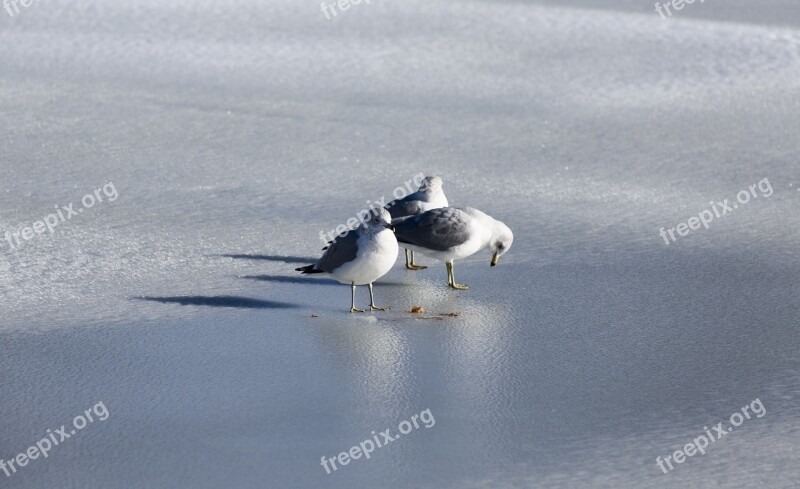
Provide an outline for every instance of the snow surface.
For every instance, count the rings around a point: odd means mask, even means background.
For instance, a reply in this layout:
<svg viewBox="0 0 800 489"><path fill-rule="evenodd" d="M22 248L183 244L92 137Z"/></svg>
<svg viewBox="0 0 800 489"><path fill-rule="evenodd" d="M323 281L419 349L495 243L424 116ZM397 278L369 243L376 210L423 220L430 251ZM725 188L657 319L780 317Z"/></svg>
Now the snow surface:
<svg viewBox="0 0 800 489"><path fill-rule="evenodd" d="M112 181L119 199L99 204L14 251L0 240L0 458L8 460L100 400L111 414L0 483L9 488L292 487L792 487L798 479L798 320L800 148L800 4L784 0L696 2L664 22L647 2L624 0L545 2L371 0L327 22L317 2L234 0L46 1L0 19L0 233L17 231ZM507 223L515 232L514 247L493 270L486 252L456 264L456 275L471 291L448 291L444 266L422 258L429 270L409 273L399 265L376 286L376 300L393 311L364 317L349 315L349 288L297 275L293 269L320 255L319 232L336 226L419 172L442 175L451 204L474 206ZM757 397L768 411L664 476L654 464ZM429 407L437 422L327 476L319 457L331 457ZM657 234L768 177L775 194L763 196L667 247ZM421 304L430 314L456 312L459 316L422 320L405 311Z"/></svg>

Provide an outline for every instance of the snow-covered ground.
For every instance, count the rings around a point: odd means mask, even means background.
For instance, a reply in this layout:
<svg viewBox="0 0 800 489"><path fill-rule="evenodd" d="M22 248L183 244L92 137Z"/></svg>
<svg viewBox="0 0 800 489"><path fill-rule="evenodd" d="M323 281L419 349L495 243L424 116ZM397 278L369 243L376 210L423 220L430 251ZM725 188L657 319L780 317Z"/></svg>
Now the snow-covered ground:
<svg viewBox="0 0 800 489"><path fill-rule="evenodd" d="M630 0L476 1L371 0L326 21L318 2L235 0L46 1L23 7L13 18L0 9L0 420L0 458L7 461L100 401L111 414L8 477L0 470L0 486L13 488L290 487L792 487L800 477L798 430L800 226L800 4L786 0L695 2L663 21L649 3ZM444 265L423 259L430 269L409 273L399 265L376 285L376 299L392 311L361 316L348 314L350 288L293 271L320 255L320 236L420 172L442 175L451 204L478 207L514 229L514 247L493 270L486 252L456 264L457 279L472 286L466 293L447 290ZM758 397L768 414L750 420L664 476L656 463ZM436 421L328 475L319 463L428 408ZM80 199L111 182L118 196L93 206L12 249L5 237ZM766 179L770 189L668 246L658 231L671 228ZM458 316L427 320L406 312L415 305Z"/></svg>

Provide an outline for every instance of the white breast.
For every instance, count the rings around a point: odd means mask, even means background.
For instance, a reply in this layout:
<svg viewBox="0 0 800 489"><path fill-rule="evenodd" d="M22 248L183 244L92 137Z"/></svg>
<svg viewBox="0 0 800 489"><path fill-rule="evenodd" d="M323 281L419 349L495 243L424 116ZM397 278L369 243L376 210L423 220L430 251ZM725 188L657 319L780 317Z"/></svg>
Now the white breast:
<svg viewBox="0 0 800 489"><path fill-rule="evenodd" d="M399 249L398 244L393 232L387 229L383 229L376 233L367 232L360 236L358 242L358 252L356 258L333 271L332 276L341 283L363 285L373 282L389 272L396 261Z"/></svg>

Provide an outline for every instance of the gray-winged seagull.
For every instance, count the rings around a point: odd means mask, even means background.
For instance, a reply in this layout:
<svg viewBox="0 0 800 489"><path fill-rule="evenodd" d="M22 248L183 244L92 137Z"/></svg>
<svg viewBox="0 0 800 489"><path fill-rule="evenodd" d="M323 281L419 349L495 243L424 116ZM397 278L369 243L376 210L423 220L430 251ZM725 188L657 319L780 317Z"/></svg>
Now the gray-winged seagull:
<svg viewBox="0 0 800 489"><path fill-rule="evenodd" d="M476 209L467 207L463 208L444 207L427 211L419 215L395 221L395 234L400 245L441 261L445 262L448 274L448 284L452 289L467 290L467 286L455 282L454 273L454 260L464 258L489 247L493 254L490 266L495 266L499 258L510 249L513 241L513 233L505 224Z"/></svg>
<svg viewBox="0 0 800 489"><path fill-rule="evenodd" d="M373 282L387 273L395 263L399 249L395 236L391 229L390 214L384 209L374 209L362 225L333 240L317 263L295 269L305 274L328 273L339 282L351 285L351 312L365 312L355 307L355 286L367 284L369 288L371 310L386 310L375 305L373 293Z"/></svg>
<svg viewBox="0 0 800 489"><path fill-rule="evenodd" d="M418 215L429 210L448 206L448 201L442 189L443 183L442 177L434 176L429 176L424 178L418 191L403 198L392 201L384 207L390 212L392 219L396 219L411 216ZM418 265L414 263L414 251L407 248L405 250L406 268L412 270L418 270L428 268L425 266Z"/></svg>

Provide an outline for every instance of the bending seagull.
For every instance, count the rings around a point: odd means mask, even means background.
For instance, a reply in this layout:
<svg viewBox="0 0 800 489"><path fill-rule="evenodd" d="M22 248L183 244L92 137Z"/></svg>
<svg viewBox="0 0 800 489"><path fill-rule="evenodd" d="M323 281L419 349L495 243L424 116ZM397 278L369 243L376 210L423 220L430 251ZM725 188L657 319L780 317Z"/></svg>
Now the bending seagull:
<svg viewBox="0 0 800 489"><path fill-rule="evenodd" d="M505 224L474 208L459 208L445 207L428 211L416 216L410 217L395 223L395 232L398 242L405 247L441 261L445 262L448 275L448 284L452 289L467 290L468 286L454 282L454 260L464 258L486 248L493 252L491 266L495 266L502 255L510 249L513 241L513 233Z"/></svg>
<svg viewBox="0 0 800 489"><path fill-rule="evenodd" d="M391 229L389 213L383 209L374 209L361 226L334 240L317 263L295 269L305 274L328 273L339 282L351 285L351 312L365 312L355 307L355 286L369 284L370 306L371 311L386 309L375 306L373 291L373 282L387 273L395 263L399 249L396 239Z"/></svg>
<svg viewBox="0 0 800 489"><path fill-rule="evenodd" d="M448 202L442 188L443 184L443 180L437 176L429 177L424 178L418 191L403 198L392 201L385 206L391 215L392 219L396 219L411 216L418 215L429 210L448 206ZM412 270L418 270L427 268L426 266L416 265L414 262L414 251L407 248L405 250L406 264L406 268Z"/></svg>

